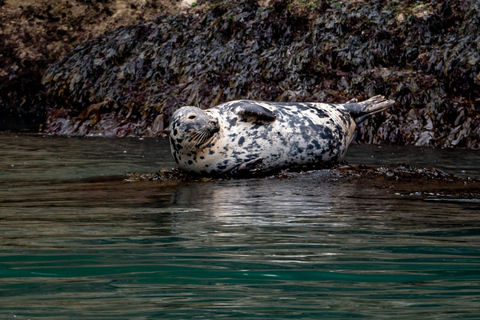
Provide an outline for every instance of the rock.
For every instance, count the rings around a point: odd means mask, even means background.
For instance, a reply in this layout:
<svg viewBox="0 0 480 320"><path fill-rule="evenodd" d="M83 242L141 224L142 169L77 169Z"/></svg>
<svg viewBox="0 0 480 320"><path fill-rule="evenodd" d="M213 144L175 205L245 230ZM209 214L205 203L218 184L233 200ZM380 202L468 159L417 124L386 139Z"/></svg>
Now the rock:
<svg viewBox="0 0 480 320"><path fill-rule="evenodd" d="M344 102L353 98L361 100L378 93L398 102L394 108L370 119L360 127L357 142L383 143L480 148L479 84L480 56L480 8L476 1L469 2L440 0L435 5L396 1L311 1L199 0L198 5L180 14L162 15L110 30L100 37L77 45L70 53L47 70L44 77L46 96L41 85L28 96L15 95L9 106L16 106L26 100L34 112L40 110L36 106L50 104L44 131L51 134L106 135L138 135L163 134L158 129L166 126L173 111L187 103L206 108L229 100L245 98L258 100ZM17 76L23 89L27 87L26 76L19 74L21 64L12 64L12 68L0 74ZM107 101L111 101L95 113L86 112ZM69 31L56 26L67 37ZM43 69L37 66L38 78ZM20 110L27 110L28 106L20 105ZM21 57L34 57L28 53Z"/></svg>
<svg viewBox="0 0 480 320"><path fill-rule="evenodd" d="M46 123L46 110L48 105L41 79L47 67L65 56L76 46L84 41L93 39L119 26L132 24L139 20L150 19L161 13L178 13L180 9L178 0L132 0L98 1L44 0L31 1L27 0L0 0L0 130L28 130L37 131Z"/></svg>

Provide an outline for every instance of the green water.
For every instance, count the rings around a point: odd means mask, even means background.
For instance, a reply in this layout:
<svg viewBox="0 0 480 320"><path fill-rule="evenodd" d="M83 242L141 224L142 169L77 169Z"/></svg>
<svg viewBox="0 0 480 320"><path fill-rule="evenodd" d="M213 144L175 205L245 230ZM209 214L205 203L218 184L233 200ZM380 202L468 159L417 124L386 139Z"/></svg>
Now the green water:
<svg viewBox="0 0 480 320"><path fill-rule="evenodd" d="M0 253L0 319L351 319L480 319L480 226L479 203L425 201L393 194L387 197L354 181L345 182L320 171L298 174L282 179L257 179L204 182L124 182L122 175L128 171L149 172L173 166L166 141L159 139L112 139L50 138L35 136L0 135ZM457 174L478 175L480 155L473 151L364 146L352 146L348 162L376 165L406 162L416 165L441 167Z"/></svg>

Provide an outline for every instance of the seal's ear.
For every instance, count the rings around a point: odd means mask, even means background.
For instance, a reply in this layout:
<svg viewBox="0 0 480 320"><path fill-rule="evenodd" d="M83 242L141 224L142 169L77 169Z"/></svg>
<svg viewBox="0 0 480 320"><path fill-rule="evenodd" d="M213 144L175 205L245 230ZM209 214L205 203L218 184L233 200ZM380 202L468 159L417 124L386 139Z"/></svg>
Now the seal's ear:
<svg viewBox="0 0 480 320"><path fill-rule="evenodd" d="M251 122L261 121L268 122L272 122L276 120L276 117L274 113L268 109L260 105L256 104L247 104L237 107L235 111L242 121Z"/></svg>

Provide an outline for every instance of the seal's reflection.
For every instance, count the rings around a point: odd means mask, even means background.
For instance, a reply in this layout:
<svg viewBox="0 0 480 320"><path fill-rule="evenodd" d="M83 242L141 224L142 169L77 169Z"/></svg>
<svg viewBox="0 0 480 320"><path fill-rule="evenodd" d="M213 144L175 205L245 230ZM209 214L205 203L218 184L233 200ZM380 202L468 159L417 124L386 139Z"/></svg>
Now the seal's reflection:
<svg viewBox="0 0 480 320"><path fill-rule="evenodd" d="M190 208L194 207L201 210L203 219L207 216L217 222L222 222L226 224L257 225L289 225L293 223L299 224L308 220L317 223L332 216L344 216L354 212L362 211L362 203L358 201L361 190L347 184L340 183L330 171L319 171L303 175L298 174L293 177L268 179L229 180L203 183L191 183L178 188L173 197L173 206L179 208L186 207ZM338 218L336 223L344 223ZM195 217L189 217L195 220Z"/></svg>

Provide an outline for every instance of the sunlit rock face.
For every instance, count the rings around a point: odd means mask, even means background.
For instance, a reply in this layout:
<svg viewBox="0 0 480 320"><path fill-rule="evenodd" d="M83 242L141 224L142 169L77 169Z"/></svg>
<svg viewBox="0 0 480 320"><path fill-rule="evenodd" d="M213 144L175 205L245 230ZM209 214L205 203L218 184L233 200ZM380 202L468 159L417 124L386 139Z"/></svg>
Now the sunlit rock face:
<svg viewBox="0 0 480 320"><path fill-rule="evenodd" d="M480 120L478 116L480 84L480 67L479 8L477 2L439 1L433 5L404 2L362 1L238 1L200 1L182 14L159 16L155 19L121 27L75 48L66 58L54 65L45 73L44 83L51 106L45 131L55 134L134 136L154 136L162 133L174 111L183 105L194 105L204 109L228 101L240 99L293 102L312 101L339 103L355 98L362 100L379 93L397 102L396 107L366 121L360 128L356 140L364 142L446 146L480 147Z"/></svg>

